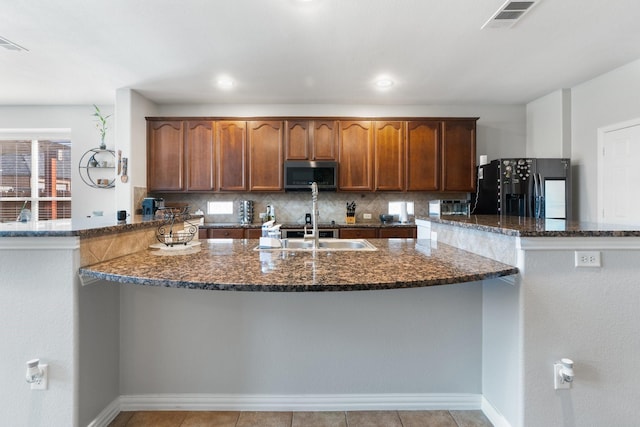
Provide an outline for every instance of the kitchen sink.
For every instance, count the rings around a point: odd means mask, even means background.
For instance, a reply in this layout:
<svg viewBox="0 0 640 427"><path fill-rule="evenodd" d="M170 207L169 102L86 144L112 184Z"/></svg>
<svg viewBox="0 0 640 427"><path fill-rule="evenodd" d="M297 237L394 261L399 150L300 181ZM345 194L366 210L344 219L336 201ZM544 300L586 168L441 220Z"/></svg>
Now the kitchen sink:
<svg viewBox="0 0 640 427"><path fill-rule="evenodd" d="M377 248L365 239L319 239L319 247L315 250L324 251L377 251ZM282 239L282 248L260 248L258 245L254 250L267 251L310 251L314 250L312 240L296 239Z"/></svg>

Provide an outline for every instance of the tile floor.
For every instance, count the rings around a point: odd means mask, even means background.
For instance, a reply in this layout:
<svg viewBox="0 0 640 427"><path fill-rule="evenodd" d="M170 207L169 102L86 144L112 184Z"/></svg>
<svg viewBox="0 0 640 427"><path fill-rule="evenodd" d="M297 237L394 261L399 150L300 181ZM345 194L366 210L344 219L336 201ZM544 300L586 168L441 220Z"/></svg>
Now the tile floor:
<svg viewBox="0 0 640 427"><path fill-rule="evenodd" d="M481 411L444 411L360 411L338 412L257 412L199 411L195 412L179 411L153 411L121 412L107 427L492 427L491 423Z"/></svg>

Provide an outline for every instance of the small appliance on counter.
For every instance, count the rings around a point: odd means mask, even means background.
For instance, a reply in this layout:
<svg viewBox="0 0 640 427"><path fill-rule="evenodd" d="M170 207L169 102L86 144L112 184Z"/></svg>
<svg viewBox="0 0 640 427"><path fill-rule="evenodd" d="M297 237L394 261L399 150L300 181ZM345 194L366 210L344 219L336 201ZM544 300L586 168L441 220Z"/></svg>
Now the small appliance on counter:
<svg viewBox="0 0 640 427"><path fill-rule="evenodd" d="M240 223L244 225L245 224L250 224L253 222L254 208L254 202L250 200L241 200L239 208L239 215Z"/></svg>
<svg viewBox="0 0 640 427"><path fill-rule="evenodd" d="M429 216L445 216L449 215L464 216L470 216L470 200L430 200L429 203Z"/></svg>
<svg viewBox="0 0 640 427"><path fill-rule="evenodd" d="M395 216L391 214L380 214L379 217L382 224L390 224L394 222L395 222Z"/></svg>
<svg viewBox="0 0 640 427"><path fill-rule="evenodd" d="M165 205L164 204L164 198L144 198L142 202L142 215L154 215L158 209L164 209Z"/></svg>

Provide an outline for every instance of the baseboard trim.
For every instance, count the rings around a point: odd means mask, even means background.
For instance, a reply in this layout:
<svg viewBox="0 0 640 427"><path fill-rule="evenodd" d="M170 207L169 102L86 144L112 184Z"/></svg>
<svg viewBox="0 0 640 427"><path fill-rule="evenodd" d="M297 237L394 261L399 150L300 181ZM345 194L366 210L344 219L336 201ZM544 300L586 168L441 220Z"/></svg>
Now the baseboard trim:
<svg viewBox="0 0 640 427"><path fill-rule="evenodd" d="M121 406L120 397L115 399L104 409L98 415L93 421L89 423L87 427L107 427L111 421L113 421L121 411Z"/></svg>
<svg viewBox="0 0 640 427"><path fill-rule="evenodd" d="M231 395L209 394L151 394L149 395L128 395L120 396L120 410L125 411L148 410L187 410L191 411L206 410L306 411L365 410L434 410L439 409L466 410L481 409L482 396L477 394L354 394L288 395Z"/></svg>
<svg viewBox="0 0 640 427"><path fill-rule="evenodd" d="M503 415L482 395L481 402L481 409L487 418L490 420L494 427L512 427L511 425Z"/></svg>
<svg viewBox="0 0 640 427"><path fill-rule="evenodd" d="M220 411L224 410L247 411L346 411L369 410L483 410L495 427L511 427L493 407L480 394L336 394L292 395L239 395L205 394L162 394L124 395L117 398L106 407L87 427L107 427L121 411L141 411L145 410L160 411L182 410L187 411Z"/></svg>

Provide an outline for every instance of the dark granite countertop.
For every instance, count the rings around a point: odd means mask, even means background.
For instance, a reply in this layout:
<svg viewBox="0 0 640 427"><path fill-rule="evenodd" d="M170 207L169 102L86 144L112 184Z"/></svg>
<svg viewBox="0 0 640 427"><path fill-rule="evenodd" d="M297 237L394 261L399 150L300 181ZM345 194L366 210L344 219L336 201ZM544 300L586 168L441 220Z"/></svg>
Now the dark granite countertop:
<svg viewBox="0 0 640 427"><path fill-rule="evenodd" d="M117 282L168 287L212 290L298 292L315 291L346 291L409 288L459 283L517 274L517 268L443 244L432 247L429 240L401 239L367 239L379 249L372 252L334 251L256 251L257 239L210 239L201 241L200 250L195 253L171 256L157 256L146 250L122 257L88 266L80 269L80 275Z"/></svg>
<svg viewBox="0 0 640 427"><path fill-rule="evenodd" d="M569 221L554 219L539 219L527 217L488 215L473 215L469 217L464 216L420 217L416 219L466 228L502 234L511 236L528 237L640 237L640 226L617 225Z"/></svg>
<svg viewBox="0 0 640 427"><path fill-rule="evenodd" d="M160 226L164 221L148 216L137 215L127 219L126 223L120 223L114 218L109 218L105 216L77 219L67 219L40 221L20 222L12 222L0 223L0 237L61 237L78 236L81 238L90 237L143 229ZM199 216L189 220L197 225Z"/></svg>
<svg viewBox="0 0 640 427"><path fill-rule="evenodd" d="M351 224L341 223L321 223L317 226L322 229L358 228L405 228L417 227L414 222L406 223L395 222L391 223L384 223L377 221L379 222L367 222ZM246 224L234 223L215 223L207 222L199 226L202 228L261 228L261 224L257 223ZM304 227L304 223L281 223L281 229L300 229Z"/></svg>

